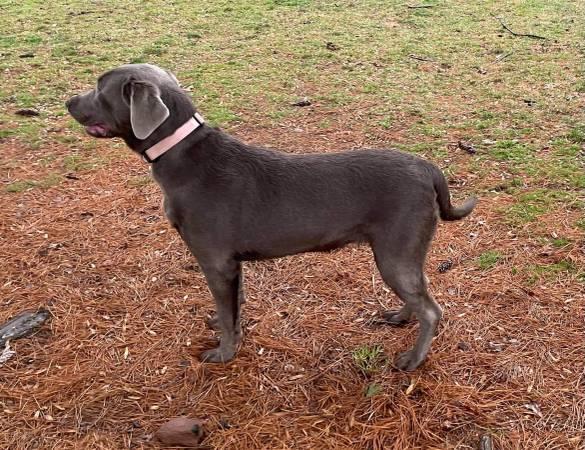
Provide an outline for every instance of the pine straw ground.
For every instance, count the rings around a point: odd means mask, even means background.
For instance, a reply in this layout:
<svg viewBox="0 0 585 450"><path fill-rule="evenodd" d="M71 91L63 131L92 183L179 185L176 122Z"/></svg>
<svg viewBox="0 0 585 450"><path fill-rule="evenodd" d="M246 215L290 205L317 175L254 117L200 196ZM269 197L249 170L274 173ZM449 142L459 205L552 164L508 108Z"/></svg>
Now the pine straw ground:
<svg viewBox="0 0 585 450"><path fill-rule="evenodd" d="M204 326L204 318L213 311L209 292L193 258L161 215L159 188L145 179L147 167L119 144L100 142L95 152L110 162L99 170L81 171L54 188L29 190L17 196L2 191L0 252L2 321L25 309L48 306L53 320L33 336L12 343L17 355L0 369L0 448L87 449L153 448L152 433L169 418L184 414L205 419L208 432L204 445L218 449L347 449L476 448L482 435L491 435L495 449L583 448L585 422L584 325L583 284L569 272L529 274L511 268L568 260L583 268L583 240L574 224L578 212L560 208L524 228L511 228L503 221L501 207L513 200L505 193L485 197L469 220L440 225L427 265L432 291L445 310L444 318L426 365L412 373L402 373L380 360L367 374L360 370L353 356L355 349L382 345L388 360L412 344L418 326L396 329L374 323L379 310L399 305L397 299L383 286L368 248L351 247L330 253L304 255L245 265L247 299L244 309L245 340L236 360L224 366L199 363L198 352L215 344L213 334ZM234 132L247 140L293 150L300 141L321 152L361 144L365 138L357 127L319 132L308 123L306 132L242 128ZM42 147L32 154L16 142L3 142L0 153L15 162L10 178L37 178L48 170L38 161L48 154L62 159L69 151L64 147ZM465 167L473 157L451 147L448 156L460 169L452 180L452 192L457 199L499 180L479 180ZM570 238L570 243L558 249L538 239L533 227ZM504 257L490 268L478 268L478 255L496 248ZM439 274L437 265L450 258L453 269Z"/></svg>

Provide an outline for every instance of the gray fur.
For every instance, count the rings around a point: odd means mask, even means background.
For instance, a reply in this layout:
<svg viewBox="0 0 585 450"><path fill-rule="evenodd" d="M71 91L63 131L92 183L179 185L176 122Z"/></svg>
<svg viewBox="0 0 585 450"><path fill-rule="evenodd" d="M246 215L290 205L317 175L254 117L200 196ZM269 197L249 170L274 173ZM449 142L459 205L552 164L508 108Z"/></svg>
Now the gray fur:
<svg viewBox="0 0 585 450"><path fill-rule="evenodd" d="M160 98L160 91L158 87L150 83L146 82L132 81L130 87L131 91L130 98L130 119L133 132L137 138L143 140L148 137L169 117L170 113L167 107Z"/></svg>
<svg viewBox="0 0 585 450"><path fill-rule="evenodd" d="M304 252L332 250L353 242L370 244L383 279L406 304L400 311L390 311L383 314L389 324L401 324L416 316L420 324L419 334L413 349L398 355L395 364L400 369L413 370L425 360L441 315L441 309L428 292L422 267L439 218L456 221L469 214L475 205L475 199L470 199L457 209L452 206L445 178L435 165L415 156L395 150L361 150L324 154L290 154L245 144L217 129L204 125L152 164L152 171L164 194L164 212L197 259L205 275L217 307L217 316L211 323L222 332L219 347L204 352L201 359L212 362L226 362L234 357L241 338L240 323L240 307L244 300L241 262L250 260L272 258ZM69 112L95 137L121 137L134 152L141 153L171 133L195 114L195 108L172 74L151 65L124 65L101 76L96 89L67 101ZM143 140L132 125L128 86L138 82L158 86L161 100L170 112L170 116Z"/></svg>

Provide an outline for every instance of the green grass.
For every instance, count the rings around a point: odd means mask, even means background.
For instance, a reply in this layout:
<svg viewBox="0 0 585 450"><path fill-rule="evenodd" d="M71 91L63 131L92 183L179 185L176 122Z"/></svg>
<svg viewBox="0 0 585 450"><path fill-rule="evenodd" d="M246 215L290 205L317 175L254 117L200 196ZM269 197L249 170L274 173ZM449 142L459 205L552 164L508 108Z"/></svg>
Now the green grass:
<svg viewBox="0 0 585 450"><path fill-rule="evenodd" d="M535 221L544 214L562 205L570 209L583 209L583 200L578 192L573 192L564 190L546 189L538 189L531 191L516 195L516 202L504 212L510 225L521 225Z"/></svg>
<svg viewBox="0 0 585 450"><path fill-rule="evenodd" d="M567 276L576 275L577 280L582 280L583 276L583 270L578 270L577 266L573 262L566 260L562 260L552 264L547 264L529 265L526 269L528 280L532 285L541 279L551 280L560 276Z"/></svg>
<svg viewBox="0 0 585 450"><path fill-rule="evenodd" d="M565 238L559 237L561 238L556 238L552 240L552 243L554 247L558 248L562 248L567 246L571 244L571 240Z"/></svg>
<svg viewBox="0 0 585 450"><path fill-rule="evenodd" d="M567 135L567 137L571 142L581 144L581 143L585 143L585 124L579 124L572 128Z"/></svg>
<svg viewBox="0 0 585 450"><path fill-rule="evenodd" d="M81 154L72 154L64 157L63 160L63 167L66 171L73 172L92 170L102 166L106 163L104 161L98 158L92 158L88 156Z"/></svg>
<svg viewBox="0 0 585 450"><path fill-rule="evenodd" d="M369 383L365 388L364 390L364 394L366 398L370 398L380 394L381 392L382 394L382 386L374 382L373 383Z"/></svg>
<svg viewBox="0 0 585 450"><path fill-rule="evenodd" d="M469 168L482 178L509 173L525 187L574 192L585 189L585 177L581 147L585 139L585 124L578 120L582 113L578 93L583 91L582 51L585 29L576 25L585 13L584 2L543 1L511 2L504 8L497 2L444 1L426 9L408 9L402 0L371 0L328 2L294 0L177 2L172 4L158 0L143 2L105 0L97 3L78 0L50 2L27 0L6 4L0 17L3 84L0 88L0 139L14 139L33 150L52 143L77 150L96 145L70 122L63 124L65 98L93 86L100 72L127 62L152 62L174 71L210 123L229 129L233 127L262 127L276 131L292 129L305 119L306 109L291 107L291 103L307 95L313 102L317 130L333 132L340 128L363 133L375 145L395 146L441 162L453 155L446 144L462 136L477 146L478 154L471 159ZM522 197L507 214L512 224L535 221L550 205ZM506 34L493 16L502 14L514 29L534 31L550 38L543 42ZM80 152L64 163L67 170L96 170L104 165L93 163L91 154ZM21 118L12 114L17 108L38 107L41 117ZM70 135L47 133L47 128L71 127L79 141ZM462 167L444 163L445 171L456 176ZM573 204L570 194L554 205ZM504 192L517 195L523 192L512 186ZM483 146L486 139L496 143Z"/></svg>
<svg viewBox="0 0 585 450"><path fill-rule="evenodd" d="M5 186L5 191L9 193L20 193L32 189L37 188L46 189L58 185L62 181L62 177L58 174L54 173L51 173L44 178L39 180L22 180L10 183Z"/></svg>
<svg viewBox="0 0 585 450"><path fill-rule="evenodd" d="M501 261L502 257L501 253L497 251L490 250L483 253L478 257L477 262L479 268L483 270L487 270L493 268L497 263Z"/></svg>
<svg viewBox="0 0 585 450"><path fill-rule="evenodd" d="M149 61L165 66L176 72L185 85L192 85L194 95L206 114L214 116L220 125L251 116L260 121L286 106L278 100L305 93L321 99L330 106L359 105L361 101L377 100L383 113L391 113L407 96L409 106L432 112L432 119L460 114L460 110L450 112L451 104L440 99L446 95L457 105L459 96L471 96L479 130L503 131L518 110L517 99L536 96L522 93L523 88L543 86L554 76L557 83L568 83L571 78L570 70L558 71L559 60L570 57L572 49L568 44L580 42L579 37L565 32L566 21L579 17L580 8L558 1L548 4L542 1L514 5L509 13L515 26L526 30L538 25L540 31L560 43L557 49L530 57L535 50L534 41L500 35L500 28L492 15L500 9L496 3L475 4L461 0L445 2L433 9L410 10L399 0L325 3L305 0L239 1L215 0L196 5L188 2L171 5L160 0L146 3L107 0L96 5L77 0L47 4L25 0L20 5L14 4L0 20L3 31L0 47L11 50L0 66L11 71L8 95L31 93L21 104L43 103L52 111L59 109L66 94L91 84L100 72L120 63ZM562 94L543 89L531 111L543 112ZM438 121L422 131L425 136L443 136L449 127ZM38 92L39 80L64 80L62 88ZM294 92L283 84L288 80L295 80L294 85L309 86L308 92ZM408 55L426 56L435 62L426 65L412 59ZM488 78L477 76L477 66L490 67ZM501 111L494 111L492 96L501 97ZM510 52L510 57L494 64L496 56ZM334 43L339 49L332 52L325 46L328 41ZM130 31L140 34L141 39L127 39ZM18 58L24 52L34 53L34 58ZM167 23L174 23L177 31L170 31ZM502 81L492 81L501 75Z"/></svg>
<svg viewBox="0 0 585 450"><path fill-rule="evenodd" d="M378 344L374 345L363 345L353 350L352 355L354 363L364 374L369 375L382 369L387 364L387 360L382 346Z"/></svg>
<svg viewBox="0 0 585 450"><path fill-rule="evenodd" d="M503 140L498 142L490 152L491 156L496 160L500 161L523 162L532 157L533 151L526 145L513 140Z"/></svg>

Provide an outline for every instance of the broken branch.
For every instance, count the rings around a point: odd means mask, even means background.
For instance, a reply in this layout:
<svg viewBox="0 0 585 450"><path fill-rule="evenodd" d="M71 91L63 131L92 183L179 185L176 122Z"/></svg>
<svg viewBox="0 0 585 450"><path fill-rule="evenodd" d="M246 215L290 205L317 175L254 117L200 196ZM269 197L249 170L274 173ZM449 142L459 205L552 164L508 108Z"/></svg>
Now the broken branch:
<svg viewBox="0 0 585 450"><path fill-rule="evenodd" d="M545 37L533 34L525 33L519 33L515 32L509 28L503 20L502 18L495 16L494 16L500 23L504 29L510 33L514 36L519 37L527 37L531 38L536 39L546 40L548 38Z"/></svg>
<svg viewBox="0 0 585 450"><path fill-rule="evenodd" d="M423 57L412 54L409 54L408 57L415 60L427 62L434 62L434 60L430 58Z"/></svg>

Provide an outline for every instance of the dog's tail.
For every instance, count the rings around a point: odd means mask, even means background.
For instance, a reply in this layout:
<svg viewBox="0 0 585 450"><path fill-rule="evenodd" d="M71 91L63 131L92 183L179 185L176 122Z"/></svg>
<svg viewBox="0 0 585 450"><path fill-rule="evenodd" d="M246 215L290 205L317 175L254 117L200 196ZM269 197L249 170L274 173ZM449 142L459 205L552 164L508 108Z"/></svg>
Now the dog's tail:
<svg viewBox="0 0 585 450"><path fill-rule="evenodd" d="M440 218L445 221L450 221L459 220L469 215L477 204L477 198L473 197L468 198L461 206L455 207L451 204L450 194L446 179L442 173L437 167L433 166L432 172L434 185L437 195L437 202L439 206Z"/></svg>

